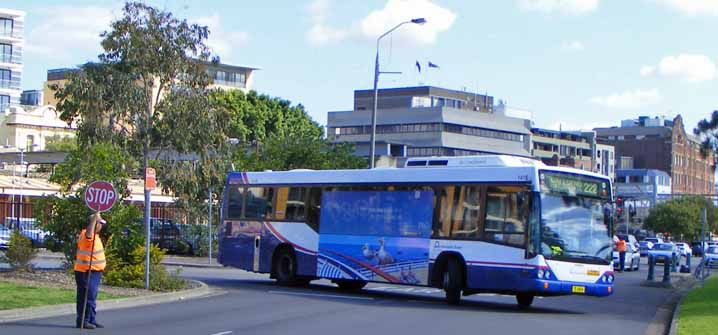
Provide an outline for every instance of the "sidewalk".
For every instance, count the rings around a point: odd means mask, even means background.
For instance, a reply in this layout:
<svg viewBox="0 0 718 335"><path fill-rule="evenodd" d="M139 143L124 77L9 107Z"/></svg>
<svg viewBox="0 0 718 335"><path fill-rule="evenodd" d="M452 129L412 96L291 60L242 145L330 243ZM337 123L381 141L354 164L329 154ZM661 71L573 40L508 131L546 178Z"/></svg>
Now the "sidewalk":
<svg viewBox="0 0 718 335"><path fill-rule="evenodd" d="M214 257L212 260L210 265L209 257L178 256L177 255L165 255L162 264L170 266L197 267L222 267ZM52 252L42 249L37 254L34 262L42 268L60 268L64 259L63 254L58 252Z"/></svg>

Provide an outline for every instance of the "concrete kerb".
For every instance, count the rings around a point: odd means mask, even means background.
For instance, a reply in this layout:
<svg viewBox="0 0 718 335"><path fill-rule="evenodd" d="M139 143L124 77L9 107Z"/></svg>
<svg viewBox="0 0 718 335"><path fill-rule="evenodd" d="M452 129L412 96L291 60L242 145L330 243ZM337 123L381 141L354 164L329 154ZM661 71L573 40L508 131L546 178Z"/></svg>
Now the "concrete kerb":
<svg viewBox="0 0 718 335"><path fill-rule="evenodd" d="M193 280L191 281L199 285L199 287L175 292L159 293L142 296L110 300L97 301L97 311L103 311L142 306L202 297L218 293L210 288L203 282ZM76 312L74 303L65 304L35 307L0 311L0 324L16 321L59 316L73 314Z"/></svg>
<svg viewBox="0 0 718 335"><path fill-rule="evenodd" d="M697 282L691 275L680 275L672 286L674 290L670 296L658 308L654 317L645 332L646 335L654 335L675 334L675 330L677 317L677 309L684 297Z"/></svg>

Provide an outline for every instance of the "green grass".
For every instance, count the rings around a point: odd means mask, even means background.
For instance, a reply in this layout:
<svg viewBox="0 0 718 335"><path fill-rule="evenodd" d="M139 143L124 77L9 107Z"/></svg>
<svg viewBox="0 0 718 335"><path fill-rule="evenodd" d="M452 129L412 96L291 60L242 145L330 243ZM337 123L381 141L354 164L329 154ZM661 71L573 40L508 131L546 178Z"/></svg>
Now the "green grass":
<svg viewBox="0 0 718 335"><path fill-rule="evenodd" d="M681 307L678 324L678 334L683 335L693 335L716 334L718 331L718 277L714 275L710 279L706 280L704 288L697 288L690 292L683 302Z"/></svg>
<svg viewBox="0 0 718 335"><path fill-rule="evenodd" d="M69 289L49 288L45 287L35 287L0 281L0 310L59 304L68 303L75 303L76 298L76 294L75 290ZM98 300L115 299L125 297L118 295L113 295L100 292L98 296Z"/></svg>

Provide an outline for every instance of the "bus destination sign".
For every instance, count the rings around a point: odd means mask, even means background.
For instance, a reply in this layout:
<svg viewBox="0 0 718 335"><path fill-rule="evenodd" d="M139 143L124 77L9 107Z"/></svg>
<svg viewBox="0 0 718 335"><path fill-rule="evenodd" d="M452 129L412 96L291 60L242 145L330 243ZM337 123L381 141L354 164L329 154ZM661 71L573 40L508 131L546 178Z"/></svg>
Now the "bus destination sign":
<svg viewBox="0 0 718 335"><path fill-rule="evenodd" d="M594 179L584 178L567 174L555 173L541 173L541 183L543 191L559 193L567 193L573 195L578 195L596 197L607 197L608 195L607 189L609 184L605 181Z"/></svg>

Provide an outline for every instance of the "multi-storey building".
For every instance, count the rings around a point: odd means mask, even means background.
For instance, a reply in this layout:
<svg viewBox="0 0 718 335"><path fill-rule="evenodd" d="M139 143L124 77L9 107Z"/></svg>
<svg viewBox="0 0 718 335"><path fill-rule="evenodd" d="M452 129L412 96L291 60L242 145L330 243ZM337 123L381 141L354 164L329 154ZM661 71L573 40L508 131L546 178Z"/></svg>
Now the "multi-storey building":
<svg viewBox="0 0 718 335"><path fill-rule="evenodd" d="M620 160L626 162L632 161L632 167L638 169L654 169L667 172L671 179L671 189L673 194L713 194L714 174L711 166L713 161L712 154L705 158L700 153L700 139L686 132L680 114L672 120L666 120L661 117L652 118L646 117L640 117L636 120L624 120L620 127L602 128L595 128L600 143L613 145ZM621 167L630 167L625 164L621 163ZM629 156L633 159L623 159Z"/></svg>
<svg viewBox="0 0 718 335"><path fill-rule="evenodd" d="M578 131L560 131L538 128L532 128L532 148L531 153L533 157L540 160L546 164L552 166L563 166L575 168L602 174L614 179L615 175L614 152L614 148L610 145L597 143L595 132L591 131L586 132Z"/></svg>
<svg viewBox="0 0 718 335"><path fill-rule="evenodd" d="M217 88L225 90L230 90L234 89L243 91L245 93L252 89L254 71L259 70L259 68L224 64L207 63L207 71L212 81L208 88ZM64 86L67 81L68 75L79 70L76 68L60 68L47 70L47 80L44 86L43 93L43 105L49 105L56 106L58 102L54 95L53 85L60 87Z"/></svg>
<svg viewBox="0 0 718 335"><path fill-rule="evenodd" d="M429 86L379 89L376 129L376 156L455 156L485 154L503 154L530 157L530 120L512 117L493 111L494 98L490 96ZM350 111L328 112L327 132L329 140L336 143L350 142L356 145L356 155L369 156L372 112L374 100L373 90L356 90L354 94L354 108Z"/></svg>
<svg viewBox="0 0 718 335"><path fill-rule="evenodd" d="M0 8L0 113L5 112L10 106L19 104L22 91L21 84L23 65L22 59L24 42L24 23L25 13L20 11Z"/></svg>

